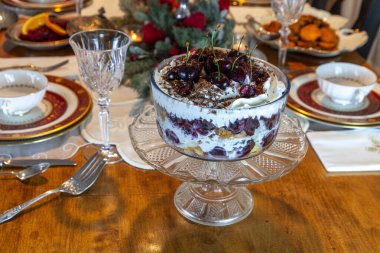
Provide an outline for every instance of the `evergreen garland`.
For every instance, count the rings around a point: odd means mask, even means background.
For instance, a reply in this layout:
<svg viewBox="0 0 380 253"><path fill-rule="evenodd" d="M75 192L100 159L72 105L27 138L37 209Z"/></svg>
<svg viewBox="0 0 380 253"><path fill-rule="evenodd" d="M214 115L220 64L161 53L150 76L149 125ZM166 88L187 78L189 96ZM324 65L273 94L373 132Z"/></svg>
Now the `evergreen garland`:
<svg viewBox="0 0 380 253"><path fill-rule="evenodd" d="M220 8L218 0L195 0L188 4L190 9L191 13L201 12L205 18L205 24L202 30L196 27L185 26L175 18L176 9L172 6L177 2L174 0L167 1L157 0L149 0L148 2L143 0L119 0L120 7L125 13L125 17L112 20L121 27L128 24L138 24L142 25L150 23L165 34L166 39L155 42L153 46L148 46L142 43L129 48L130 60L126 63L125 76L130 80L129 84L143 97L149 96L150 76L154 66L163 59L175 54L185 52L186 42L189 42L191 48L202 48L207 46L209 34L216 30L215 39L215 46L224 47L229 47L232 42L232 32L234 25L234 21L228 17L228 10L220 10Z"/></svg>

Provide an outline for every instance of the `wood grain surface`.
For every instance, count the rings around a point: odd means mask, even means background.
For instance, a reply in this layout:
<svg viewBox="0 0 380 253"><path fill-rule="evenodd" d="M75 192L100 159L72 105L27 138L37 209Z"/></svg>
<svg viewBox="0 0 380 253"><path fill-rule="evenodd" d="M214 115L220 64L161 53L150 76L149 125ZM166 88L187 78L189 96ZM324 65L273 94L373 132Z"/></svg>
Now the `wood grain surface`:
<svg viewBox="0 0 380 253"><path fill-rule="evenodd" d="M166 176L157 171L146 171L137 169L125 163L107 166L95 185L81 196L55 195L28 209L12 220L0 225L0 252L194 252L310 252L355 252L371 253L380 252L380 173L332 174L326 173L314 151L309 147L306 157L294 171L280 179L266 183L248 186L254 197L254 208L252 213L244 220L234 225L223 227L211 227L195 224L182 217L175 208L173 201L174 192L181 182ZM51 168L42 175L23 182L5 177L0 178L0 213L59 185L73 174L86 161L80 150L73 158L78 164L77 168L63 167ZM293 54L289 54L289 64L294 69L314 66L329 61L343 61L365 64L364 59L354 52L337 57L325 59ZM67 48L51 52L34 52L4 43L4 37L0 33L0 57L11 57L45 55L62 55L71 54L71 49ZM276 51L260 45L272 63L276 58Z"/></svg>

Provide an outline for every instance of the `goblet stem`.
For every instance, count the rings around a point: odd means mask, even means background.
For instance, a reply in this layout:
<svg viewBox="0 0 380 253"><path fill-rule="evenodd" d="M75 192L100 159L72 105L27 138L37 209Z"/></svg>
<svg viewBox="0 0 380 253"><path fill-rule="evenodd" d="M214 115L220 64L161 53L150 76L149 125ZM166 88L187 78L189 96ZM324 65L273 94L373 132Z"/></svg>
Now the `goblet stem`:
<svg viewBox="0 0 380 253"><path fill-rule="evenodd" d="M99 112L99 120L101 133L102 143L102 150L106 152L109 152L110 148L110 142L109 144L110 134L110 118L109 109L110 99L107 97L100 97L97 102L98 105L100 109Z"/></svg>
<svg viewBox="0 0 380 253"><path fill-rule="evenodd" d="M74 1L76 2L76 12L79 17L81 16L81 12L83 8L83 0L78 0Z"/></svg>
<svg viewBox="0 0 380 253"><path fill-rule="evenodd" d="M287 52L288 44L288 35L290 34L290 30L288 26L289 25L283 25L280 31L281 36L279 42L278 61L280 68L283 68L285 65Z"/></svg>

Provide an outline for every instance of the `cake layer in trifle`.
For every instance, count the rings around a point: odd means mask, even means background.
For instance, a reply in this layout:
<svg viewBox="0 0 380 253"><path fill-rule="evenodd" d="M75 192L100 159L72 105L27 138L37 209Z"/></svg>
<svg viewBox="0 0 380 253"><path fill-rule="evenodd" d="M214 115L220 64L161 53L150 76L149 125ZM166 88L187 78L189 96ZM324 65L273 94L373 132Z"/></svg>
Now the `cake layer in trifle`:
<svg viewBox="0 0 380 253"><path fill-rule="evenodd" d="M228 160L241 159L258 154L272 143L277 133L281 112L284 108L289 86L283 82L284 75L280 81L278 77L279 70L273 66L261 60L250 58L238 52L219 49L197 50L187 55L178 56L164 61L155 71L152 77L152 93L157 113L157 122L162 136L169 145L181 152L204 159L219 160Z"/></svg>

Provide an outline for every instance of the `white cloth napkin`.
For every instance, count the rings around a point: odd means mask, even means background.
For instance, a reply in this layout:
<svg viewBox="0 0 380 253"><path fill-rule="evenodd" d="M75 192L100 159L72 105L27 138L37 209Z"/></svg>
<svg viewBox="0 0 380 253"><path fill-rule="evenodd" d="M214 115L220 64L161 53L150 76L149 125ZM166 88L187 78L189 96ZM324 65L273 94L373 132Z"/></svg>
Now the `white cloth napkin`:
<svg viewBox="0 0 380 253"><path fill-rule="evenodd" d="M79 128L75 128L64 134L48 140L43 142L35 143L24 144L10 145L0 145L0 156L4 156L6 157L10 155L12 158L33 159L50 159L57 158L64 159L69 158L75 154L80 148L88 144L82 137L79 132Z"/></svg>
<svg viewBox="0 0 380 253"><path fill-rule="evenodd" d="M312 132L308 132L307 136L311 144L325 168L329 172L355 172L376 171L380 171L380 129L359 129L355 130L327 131Z"/></svg>
<svg viewBox="0 0 380 253"><path fill-rule="evenodd" d="M119 153L123 160L137 168L144 169L154 169L141 160L141 159L135 151L130 140L128 127L144 108L144 101L141 99L133 99L135 100L130 100L123 103L119 102L110 106L110 143L115 144ZM93 143L101 144L100 127L98 116L98 107L95 106L92 113L92 117L85 124L81 126L81 134L88 142ZM123 89L118 92L121 93L128 93L128 87L120 87Z"/></svg>

